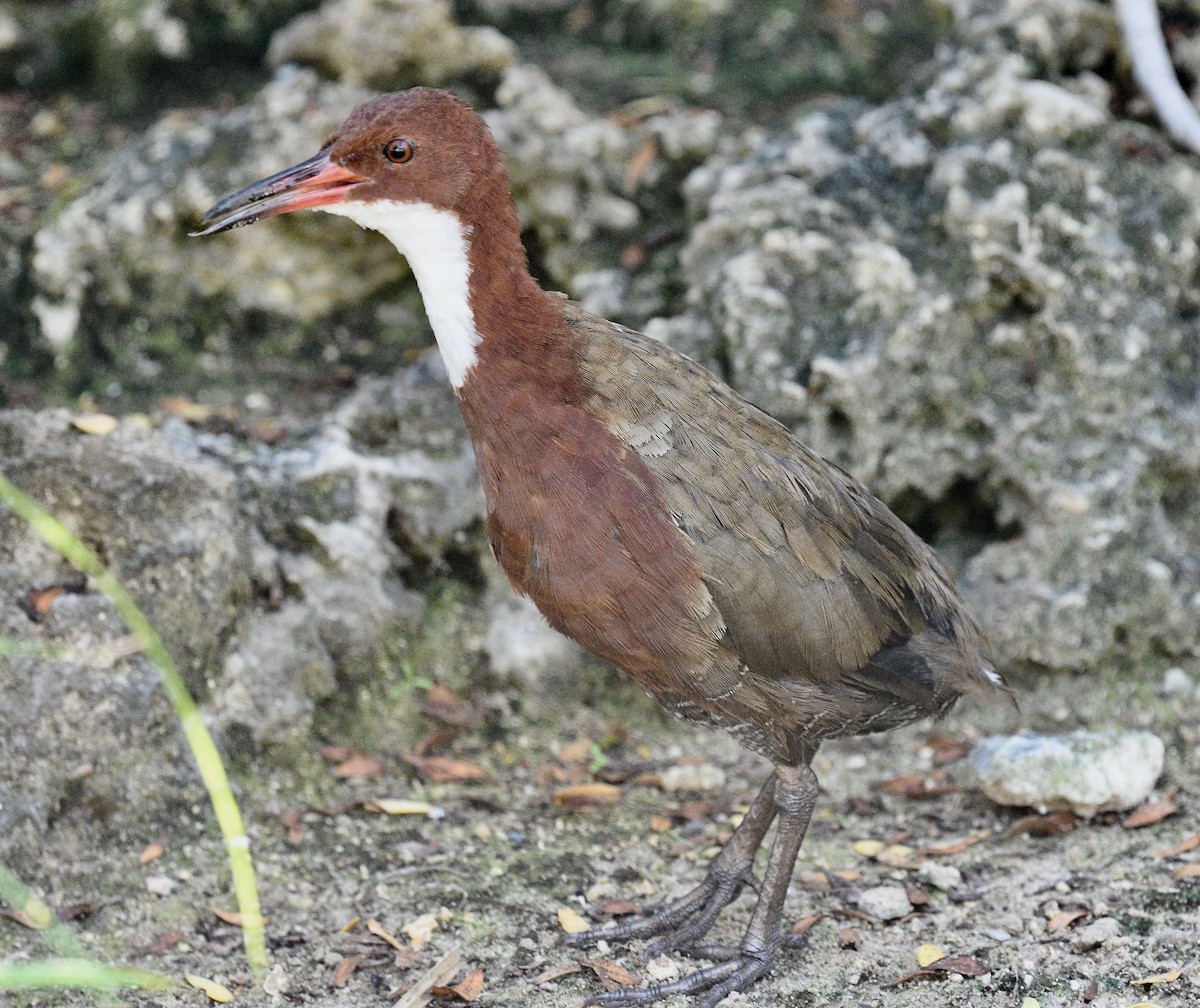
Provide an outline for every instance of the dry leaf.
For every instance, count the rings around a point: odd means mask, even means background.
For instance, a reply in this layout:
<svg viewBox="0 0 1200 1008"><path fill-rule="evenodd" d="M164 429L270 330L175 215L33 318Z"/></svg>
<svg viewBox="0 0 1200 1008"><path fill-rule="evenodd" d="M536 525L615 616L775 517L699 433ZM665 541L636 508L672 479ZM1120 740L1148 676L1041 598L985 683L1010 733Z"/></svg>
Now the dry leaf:
<svg viewBox="0 0 1200 1008"><path fill-rule="evenodd" d="M947 957L930 964L928 968L937 971L947 973L951 972L970 977L983 975L990 972L990 968L974 956L965 954L956 956Z"/></svg>
<svg viewBox="0 0 1200 1008"><path fill-rule="evenodd" d="M916 854L927 856L945 856L959 853L988 838L991 833L987 831L970 835L961 839L917 849Z"/></svg>
<svg viewBox="0 0 1200 1008"><path fill-rule="evenodd" d="M672 824L672 820L668 817L659 815L652 815L650 818L650 827L653 832L658 833L664 832L670 828Z"/></svg>
<svg viewBox="0 0 1200 1008"><path fill-rule="evenodd" d="M613 917L630 915L637 912L637 906L632 902L626 899L610 898L602 901L600 908L603 913Z"/></svg>
<svg viewBox="0 0 1200 1008"><path fill-rule="evenodd" d="M613 990L626 987L636 987L639 982L637 977L615 962L601 959L590 959L585 961L586 965L594 971L607 990Z"/></svg>
<svg viewBox="0 0 1200 1008"><path fill-rule="evenodd" d="M801 935L807 933L812 927L826 916L823 912L806 916L795 923L789 931L790 935Z"/></svg>
<svg viewBox="0 0 1200 1008"><path fill-rule="evenodd" d="M927 967L931 964L945 957L945 953L939 946L932 944L922 944L917 948L916 958L919 966L923 968Z"/></svg>
<svg viewBox="0 0 1200 1008"><path fill-rule="evenodd" d="M403 799L375 799L364 802L363 808L368 811L384 813L390 815L427 815L433 810L433 806L428 802Z"/></svg>
<svg viewBox="0 0 1200 1008"><path fill-rule="evenodd" d="M862 943L862 938L858 931L852 928L847 927L839 929L837 938L839 947L845 949L852 949L856 950L860 948Z"/></svg>
<svg viewBox="0 0 1200 1008"><path fill-rule="evenodd" d="M1174 982L1182 976L1182 967L1178 967L1171 971L1132 981L1132 985L1149 985Z"/></svg>
<svg viewBox="0 0 1200 1008"><path fill-rule="evenodd" d="M581 972L582 968L578 963L573 963L562 967L554 967L547 970L531 980L531 984L538 985L545 984L569 975Z"/></svg>
<svg viewBox="0 0 1200 1008"><path fill-rule="evenodd" d="M144 865L164 855L165 849L162 843L155 842L146 846L139 855L139 864Z"/></svg>
<svg viewBox="0 0 1200 1008"><path fill-rule="evenodd" d="M571 934L579 933L589 930L590 925L579 913L569 907L563 906L556 911L558 921L564 932Z"/></svg>
<svg viewBox="0 0 1200 1008"><path fill-rule="evenodd" d="M1090 911L1080 908L1054 913L1048 921L1047 932L1054 933L1069 928L1078 921L1089 915Z"/></svg>
<svg viewBox="0 0 1200 1008"><path fill-rule="evenodd" d="M962 791L962 787L949 780L948 774L944 771L938 771L931 775L907 774L883 782L880 786L881 790L911 799L928 799Z"/></svg>
<svg viewBox="0 0 1200 1008"><path fill-rule="evenodd" d="M172 948L183 940L185 934L181 931L175 930L161 935L141 950L142 955L158 955Z"/></svg>
<svg viewBox="0 0 1200 1008"><path fill-rule="evenodd" d="M1159 858L1163 858L1175 856L1182 853L1190 852L1200 846L1200 830L1173 846L1157 852L1153 856Z"/></svg>
<svg viewBox="0 0 1200 1008"><path fill-rule="evenodd" d="M921 969L904 974L888 983L882 986L886 988L897 987L905 983L918 979L936 979L945 975L938 971L930 969Z"/></svg>
<svg viewBox="0 0 1200 1008"><path fill-rule="evenodd" d="M884 849L884 845L881 841L873 839L867 839L854 842L852 846L855 852L864 857L872 858L879 854Z"/></svg>
<svg viewBox="0 0 1200 1008"><path fill-rule="evenodd" d="M927 906L930 902L930 896L926 891L915 885L907 884L904 887L909 902L915 907Z"/></svg>
<svg viewBox="0 0 1200 1008"><path fill-rule="evenodd" d="M380 776L385 772L385 767L379 759L368 757L360 753L355 753L335 767L333 772L335 776L342 779L359 778L368 778Z"/></svg>
<svg viewBox="0 0 1200 1008"><path fill-rule="evenodd" d="M424 701L423 708L425 713L446 724L461 728L470 726L476 719L475 711L449 688L441 684L435 684L428 692Z"/></svg>
<svg viewBox="0 0 1200 1008"><path fill-rule="evenodd" d="M484 973L482 968L478 968L457 984L449 986L434 986L430 992L439 997L456 997L461 1000L469 1003L475 1001L484 990Z"/></svg>
<svg viewBox="0 0 1200 1008"><path fill-rule="evenodd" d="M876 861L889 867L907 869L915 869L919 863L912 859L913 849L903 844L892 844L879 852L875 857Z"/></svg>
<svg viewBox="0 0 1200 1008"><path fill-rule="evenodd" d="M433 933L438 927L438 921L434 914L428 913L421 916L400 928L404 933L408 935L412 946L417 949L427 943L432 937ZM396 944L396 948L402 947Z"/></svg>
<svg viewBox="0 0 1200 1008"><path fill-rule="evenodd" d="M367 928L369 932L382 940L397 950L405 950L406 946L395 937L384 929L378 921L370 918L367 922Z"/></svg>
<svg viewBox="0 0 1200 1008"><path fill-rule="evenodd" d="M1200 877L1200 863L1195 862L1191 862L1180 866L1172 873L1173 880L1180 880Z"/></svg>
<svg viewBox="0 0 1200 1008"><path fill-rule="evenodd" d="M224 922L237 927L244 927L244 919L243 914L239 911L230 911L217 908L213 908L214 915ZM259 924L264 925L268 922L268 918L259 915Z"/></svg>
<svg viewBox="0 0 1200 1008"><path fill-rule="evenodd" d="M331 987L336 988L344 985L365 957L359 953L342 958L333 968L329 982Z"/></svg>
<svg viewBox="0 0 1200 1008"><path fill-rule="evenodd" d="M1174 801L1170 797L1147 802L1130 812L1121 823L1123 827L1129 829L1139 828L1157 823L1175 813L1178 809Z"/></svg>
<svg viewBox="0 0 1200 1008"><path fill-rule="evenodd" d="M555 757L560 763L581 763L587 761L593 744L592 739L585 737L581 737L560 748Z"/></svg>
<svg viewBox="0 0 1200 1008"><path fill-rule="evenodd" d="M118 425L117 419L110 415L99 413L81 414L72 421L72 426L83 433L98 436L104 436L113 432Z"/></svg>
<svg viewBox="0 0 1200 1008"><path fill-rule="evenodd" d="M336 764L345 761L355 754L355 750L348 746L337 744L330 744L319 747L319 754L328 762Z"/></svg>
<svg viewBox="0 0 1200 1008"><path fill-rule="evenodd" d="M484 769L475 764L443 756L419 756L414 753L407 753L402 757L421 777L434 783L449 783L484 780L486 776Z"/></svg>
<svg viewBox="0 0 1200 1008"><path fill-rule="evenodd" d="M624 189L627 194L633 192L645 174L653 164L657 155L657 149L655 139L651 136L646 138L627 163L624 176Z"/></svg>
<svg viewBox="0 0 1200 1008"><path fill-rule="evenodd" d="M1010 829L1010 834L1015 835L1024 833L1034 837L1048 837L1060 835L1073 829L1079 821L1077 816L1070 811L1060 810L1045 815L1033 814L1021 817L1014 822Z"/></svg>
<svg viewBox="0 0 1200 1008"><path fill-rule="evenodd" d="M553 798L554 802L558 806L576 810L599 805L612 805L619 801L621 794L620 789L613 785L596 782L565 787L556 791Z"/></svg>
<svg viewBox="0 0 1200 1008"><path fill-rule="evenodd" d="M184 979L188 984L202 992L213 1001L220 1003L226 1003L232 1000L233 996L227 987L213 980L190 974L184 974Z"/></svg>

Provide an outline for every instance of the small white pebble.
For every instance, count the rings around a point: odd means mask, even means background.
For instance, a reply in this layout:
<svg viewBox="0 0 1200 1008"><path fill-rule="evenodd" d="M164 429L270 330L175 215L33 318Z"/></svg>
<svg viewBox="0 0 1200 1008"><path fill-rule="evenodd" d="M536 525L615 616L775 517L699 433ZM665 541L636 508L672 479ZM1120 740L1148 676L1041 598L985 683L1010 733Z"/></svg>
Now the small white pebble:
<svg viewBox="0 0 1200 1008"><path fill-rule="evenodd" d="M154 875L146 878L145 883L147 891L154 895L161 896L167 896L171 894L176 886L176 881L167 876L161 875Z"/></svg>
<svg viewBox="0 0 1200 1008"><path fill-rule="evenodd" d="M647 961L645 965L645 972L647 980L654 983L669 982L677 978L682 974L679 965L667 955L660 955Z"/></svg>

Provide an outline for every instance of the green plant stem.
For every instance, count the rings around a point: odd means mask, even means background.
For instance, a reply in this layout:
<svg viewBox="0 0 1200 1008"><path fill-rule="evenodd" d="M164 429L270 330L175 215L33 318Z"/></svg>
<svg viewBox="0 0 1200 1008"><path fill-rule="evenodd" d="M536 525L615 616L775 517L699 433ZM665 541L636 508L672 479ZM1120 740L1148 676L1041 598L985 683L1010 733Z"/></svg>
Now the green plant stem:
<svg viewBox="0 0 1200 1008"><path fill-rule="evenodd" d="M241 916L247 959L252 972L263 972L267 967L267 957L262 917L248 838L217 749L162 639L119 579L103 564L99 557L57 520L0 473L0 500L110 598L143 650L158 672L164 689L176 713L210 799L227 848L236 899Z"/></svg>
<svg viewBox="0 0 1200 1008"><path fill-rule="evenodd" d="M0 963L0 990L26 990L40 988L74 987L95 990L111 990L134 986L146 989L160 990L172 985L171 979L161 975L133 968L107 966L84 959L72 958L59 958L25 963Z"/></svg>

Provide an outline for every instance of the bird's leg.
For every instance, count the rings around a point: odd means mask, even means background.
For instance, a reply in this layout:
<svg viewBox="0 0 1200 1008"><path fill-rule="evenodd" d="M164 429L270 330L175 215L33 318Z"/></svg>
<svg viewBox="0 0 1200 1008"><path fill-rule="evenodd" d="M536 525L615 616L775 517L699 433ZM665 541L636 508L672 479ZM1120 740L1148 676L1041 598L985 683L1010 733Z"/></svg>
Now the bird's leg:
<svg viewBox="0 0 1200 1008"><path fill-rule="evenodd" d="M565 938L569 945L586 946L600 940L638 938L659 936L647 949L645 955L650 958L663 952L692 945L709 931L720 912L736 898L744 885L758 886L752 871L754 858L775 815L776 775L772 774L754 800L742 822L712 862L704 880L689 893L637 919L573 934Z"/></svg>
<svg viewBox="0 0 1200 1008"><path fill-rule="evenodd" d="M774 780L774 807L779 817L779 824L762 881L759 898L741 944L727 960L673 981L639 989L619 989L593 996L585 1004L607 1008L647 1004L676 994L687 995L703 992L693 1003L695 1008L713 1008L733 991L740 990L772 970L778 949L784 944L781 925L782 910L797 855L811 817L817 793L817 782L811 768L806 765L778 767Z"/></svg>

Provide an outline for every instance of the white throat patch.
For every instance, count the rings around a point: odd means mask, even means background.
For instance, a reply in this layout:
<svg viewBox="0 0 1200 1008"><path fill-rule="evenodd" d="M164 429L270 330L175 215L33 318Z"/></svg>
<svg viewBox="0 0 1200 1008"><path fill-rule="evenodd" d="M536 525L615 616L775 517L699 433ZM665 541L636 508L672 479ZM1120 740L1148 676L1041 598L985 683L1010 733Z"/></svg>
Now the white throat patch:
<svg viewBox="0 0 1200 1008"><path fill-rule="evenodd" d="M406 257L417 281L451 384L456 390L460 388L477 359L476 349L480 340L469 301L469 281L470 269L467 238L456 214L436 209L429 204L378 200L327 205L318 209L349 218L364 228L380 231Z"/></svg>

